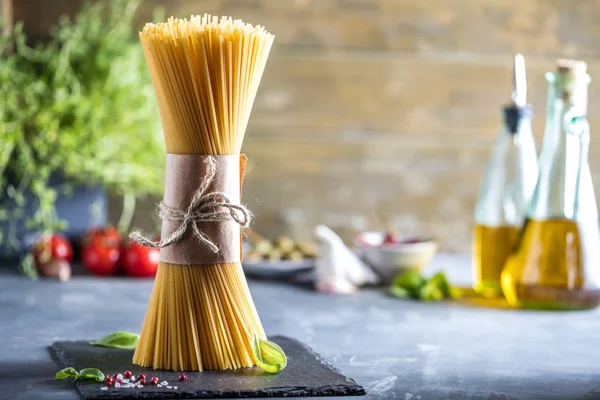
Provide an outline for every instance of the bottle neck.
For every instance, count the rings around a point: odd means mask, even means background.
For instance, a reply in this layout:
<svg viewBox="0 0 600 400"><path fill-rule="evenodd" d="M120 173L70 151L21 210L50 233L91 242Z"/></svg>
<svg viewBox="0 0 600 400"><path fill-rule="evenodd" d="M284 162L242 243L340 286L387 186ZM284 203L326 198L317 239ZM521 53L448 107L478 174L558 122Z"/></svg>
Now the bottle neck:
<svg viewBox="0 0 600 400"><path fill-rule="evenodd" d="M547 73L546 78L548 82L548 87L549 111L559 104L564 108L574 109L578 116L587 116L588 96L588 86L590 82L590 77L586 73L578 76L572 74L552 73Z"/></svg>
<svg viewBox="0 0 600 400"><path fill-rule="evenodd" d="M542 148L542 153L553 152L556 147L565 140L565 135L569 124L565 122L565 118L582 121L587 119L588 86L589 82L589 76L585 75L576 80L572 76L549 72L545 75L548 82L548 98L545 129Z"/></svg>
<svg viewBox="0 0 600 400"><path fill-rule="evenodd" d="M557 218L574 219L584 214L589 216L595 213L596 206L592 183L589 174L588 156L589 142L589 126L587 122L587 88L590 76L585 75L576 77L566 74L547 73L546 77L549 83L548 105L544 140L539 162L540 172L533 198L528 211L528 216L536 219Z"/></svg>

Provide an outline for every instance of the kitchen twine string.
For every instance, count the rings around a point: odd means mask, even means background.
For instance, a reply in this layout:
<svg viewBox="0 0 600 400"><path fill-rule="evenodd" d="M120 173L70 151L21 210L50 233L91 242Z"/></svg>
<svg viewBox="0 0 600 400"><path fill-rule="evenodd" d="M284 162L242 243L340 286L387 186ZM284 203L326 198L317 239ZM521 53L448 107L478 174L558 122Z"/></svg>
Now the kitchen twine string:
<svg viewBox="0 0 600 400"><path fill-rule="evenodd" d="M216 160L211 156L207 156L204 161L208 166L207 173L202 180L198 189L194 194L188 209L180 209L168 206L161 201L157 209L157 213L161 220L167 220L181 223L178 228L167 237L156 242L144 237L138 230L130 233L129 238L144 246L152 248L163 248L181 241L191 225L193 234L199 241L210 248L215 254L221 250L207 235L200 230L198 223L207 222L221 222L232 219L243 228L249 227L253 214L244 204L233 204L224 192L206 192L217 171Z"/></svg>

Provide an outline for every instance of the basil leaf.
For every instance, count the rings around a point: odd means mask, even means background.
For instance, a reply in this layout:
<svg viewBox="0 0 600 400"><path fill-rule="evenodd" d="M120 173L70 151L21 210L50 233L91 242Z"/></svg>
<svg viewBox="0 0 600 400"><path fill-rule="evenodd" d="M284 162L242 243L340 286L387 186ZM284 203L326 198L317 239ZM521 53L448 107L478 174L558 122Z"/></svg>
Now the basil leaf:
<svg viewBox="0 0 600 400"><path fill-rule="evenodd" d="M424 277L416 270L408 270L396 276L393 282L392 286L397 286L412 292L418 292L425 283L426 281Z"/></svg>
<svg viewBox="0 0 600 400"><path fill-rule="evenodd" d="M79 375L79 374L75 369L71 367L67 367L59 371L55 374L55 379L59 380L64 379L69 377L73 377L75 381Z"/></svg>
<svg viewBox="0 0 600 400"><path fill-rule="evenodd" d="M391 286L389 289L391 294L395 297L402 298L409 298L413 297L412 293L408 290L398 286Z"/></svg>
<svg viewBox="0 0 600 400"><path fill-rule="evenodd" d="M124 349L135 349L138 343L139 335L134 333L128 332L119 331L108 335L96 341L93 341L89 343L91 345L108 347Z"/></svg>
<svg viewBox="0 0 600 400"><path fill-rule="evenodd" d="M445 297L452 297L451 288L451 287L446 276L443 272L438 272L428 281L434 284L441 290Z"/></svg>
<svg viewBox="0 0 600 400"><path fill-rule="evenodd" d="M429 280L419 291L419 298L424 301L438 301L444 299L444 294L442 290L437 286L435 282Z"/></svg>
<svg viewBox="0 0 600 400"><path fill-rule="evenodd" d="M103 372L98 369L94 368L85 368L79 371L79 378L82 379L89 379L94 380L99 383L104 381L105 380L105 376Z"/></svg>
<svg viewBox="0 0 600 400"><path fill-rule="evenodd" d="M252 347L255 358L255 361L258 366L266 372L271 373L278 373L286 367L287 363L287 358L280 346L273 342L261 339L256 335L255 335L252 342Z"/></svg>

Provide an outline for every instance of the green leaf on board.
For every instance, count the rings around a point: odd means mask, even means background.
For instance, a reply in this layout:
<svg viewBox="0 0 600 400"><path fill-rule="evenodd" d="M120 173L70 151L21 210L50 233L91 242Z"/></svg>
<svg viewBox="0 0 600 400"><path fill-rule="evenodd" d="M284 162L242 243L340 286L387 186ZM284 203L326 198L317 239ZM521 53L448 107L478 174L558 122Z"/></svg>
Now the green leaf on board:
<svg viewBox="0 0 600 400"><path fill-rule="evenodd" d="M135 349L138 343L139 335L131 332L118 331L110 334L96 341L89 342L90 345L108 347L124 349Z"/></svg>
<svg viewBox="0 0 600 400"><path fill-rule="evenodd" d="M252 347L256 364L267 373L278 373L286 367L287 363L287 358L281 347L272 341L264 340L255 335L252 342Z"/></svg>
<svg viewBox="0 0 600 400"><path fill-rule="evenodd" d="M96 368L85 368L79 371L79 379L87 379L94 380L99 383L104 381L105 380L105 376L103 372Z"/></svg>
<svg viewBox="0 0 600 400"><path fill-rule="evenodd" d="M75 369L71 367L67 367L59 371L55 374L55 379L59 380L64 379L71 377L73 377L74 381L78 378L79 374Z"/></svg>

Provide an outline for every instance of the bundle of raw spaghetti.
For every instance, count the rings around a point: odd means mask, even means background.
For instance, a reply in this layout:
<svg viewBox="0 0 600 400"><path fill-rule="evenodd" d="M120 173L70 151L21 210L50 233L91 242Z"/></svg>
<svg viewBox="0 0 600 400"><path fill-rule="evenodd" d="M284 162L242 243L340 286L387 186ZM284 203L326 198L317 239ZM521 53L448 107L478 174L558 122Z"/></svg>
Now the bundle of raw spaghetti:
<svg viewBox="0 0 600 400"><path fill-rule="evenodd" d="M249 225L251 214L240 201L241 183L246 158L239 155L254 100L274 37L262 27L246 24L239 20L204 15L185 20L169 19L167 23L147 24L139 34L157 97L163 125L167 154L167 168L165 176L165 196L158 209L163 222L160 242L152 243L133 232L132 238L147 245L161 248L161 261L155 280L147 312L133 360L135 364L156 368L178 370L204 370L248 367L255 364L252 349L253 335L265 340L265 334L258 316L241 267L241 228Z"/></svg>

